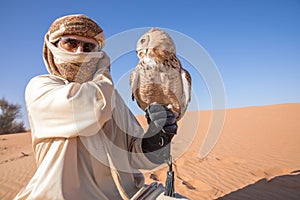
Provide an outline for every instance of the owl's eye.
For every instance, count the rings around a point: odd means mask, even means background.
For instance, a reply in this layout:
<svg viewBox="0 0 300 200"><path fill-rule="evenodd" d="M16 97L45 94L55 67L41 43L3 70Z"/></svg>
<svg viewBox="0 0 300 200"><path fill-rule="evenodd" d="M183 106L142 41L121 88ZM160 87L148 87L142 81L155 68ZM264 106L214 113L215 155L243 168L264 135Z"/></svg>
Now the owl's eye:
<svg viewBox="0 0 300 200"><path fill-rule="evenodd" d="M141 39L140 43L141 42L142 45L145 41L145 39Z"/></svg>

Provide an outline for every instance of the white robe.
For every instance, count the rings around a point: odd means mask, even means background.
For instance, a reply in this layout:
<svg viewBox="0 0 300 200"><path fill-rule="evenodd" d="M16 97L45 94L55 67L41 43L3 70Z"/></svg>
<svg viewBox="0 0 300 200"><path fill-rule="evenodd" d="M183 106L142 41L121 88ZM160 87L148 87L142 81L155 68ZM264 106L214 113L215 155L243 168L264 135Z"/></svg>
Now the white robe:
<svg viewBox="0 0 300 200"><path fill-rule="evenodd" d="M144 184L144 177L137 169L148 169L156 166L143 155L141 147L141 139L144 132L134 117L113 87L111 80L103 76L94 81L87 82L82 84L68 82L64 79L51 75L41 75L32 79L26 87L25 98L31 128L32 140L37 166L37 171L29 182L19 193L15 199L40 199L47 200L64 199L69 200L84 199L88 200L99 199L103 200L122 199L120 192L120 186L124 189L129 197L133 196Z"/></svg>

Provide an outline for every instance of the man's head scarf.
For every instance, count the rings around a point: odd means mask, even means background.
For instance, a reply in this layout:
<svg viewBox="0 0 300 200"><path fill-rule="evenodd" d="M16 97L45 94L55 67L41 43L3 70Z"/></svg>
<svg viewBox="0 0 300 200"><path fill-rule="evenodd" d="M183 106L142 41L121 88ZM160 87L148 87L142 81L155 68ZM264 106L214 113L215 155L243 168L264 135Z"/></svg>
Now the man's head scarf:
<svg viewBox="0 0 300 200"><path fill-rule="evenodd" d="M44 41L43 58L49 73L54 75L59 76L71 82L77 82L82 83L91 80L93 76L96 71L103 70L103 73L109 73L109 59L105 53L101 50L105 44L105 37L102 29L94 20L84 15L80 14L78 15L70 15L58 18L53 22L45 36ZM81 52L77 53L69 52L65 50L59 48L55 45L63 35L76 35L91 38L95 40L100 48L93 52Z"/></svg>

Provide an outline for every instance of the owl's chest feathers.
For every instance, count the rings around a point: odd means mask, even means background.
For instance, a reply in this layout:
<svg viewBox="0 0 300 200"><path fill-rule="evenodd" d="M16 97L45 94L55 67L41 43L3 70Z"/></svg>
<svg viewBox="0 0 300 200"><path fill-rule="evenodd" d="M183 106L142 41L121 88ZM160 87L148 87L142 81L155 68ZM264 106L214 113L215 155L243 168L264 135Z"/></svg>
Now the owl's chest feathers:
<svg viewBox="0 0 300 200"><path fill-rule="evenodd" d="M139 80L145 84L150 83L163 84L168 84L173 82L174 81L179 78L179 74L178 70L173 67L169 65L164 65L164 62L156 61L151 58L147 57L145 58L140 60L138 67L139 76L142 78Z"/></svg>

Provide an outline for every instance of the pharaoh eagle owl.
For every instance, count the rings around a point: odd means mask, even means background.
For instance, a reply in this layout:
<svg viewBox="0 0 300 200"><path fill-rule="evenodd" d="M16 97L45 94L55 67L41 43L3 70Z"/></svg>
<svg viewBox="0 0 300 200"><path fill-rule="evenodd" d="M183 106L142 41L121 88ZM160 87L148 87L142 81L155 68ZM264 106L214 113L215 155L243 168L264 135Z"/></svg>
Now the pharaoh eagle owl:
<svg viewBox="0 0 300 200"><path fill-rule="evenodd" d="M181 119L186 110L191 98L191 77L188 71L183 68L181 63L176 54L176 47L171 37L163 30L156 28L152 28L147 32L138 40L136 50L139 61L136 67L132 72L130 76L130 86L133 100L135 99L139 107L144 110L151 104L154 103L162 104L170 108L177 116L177 120Z"/></svg>

